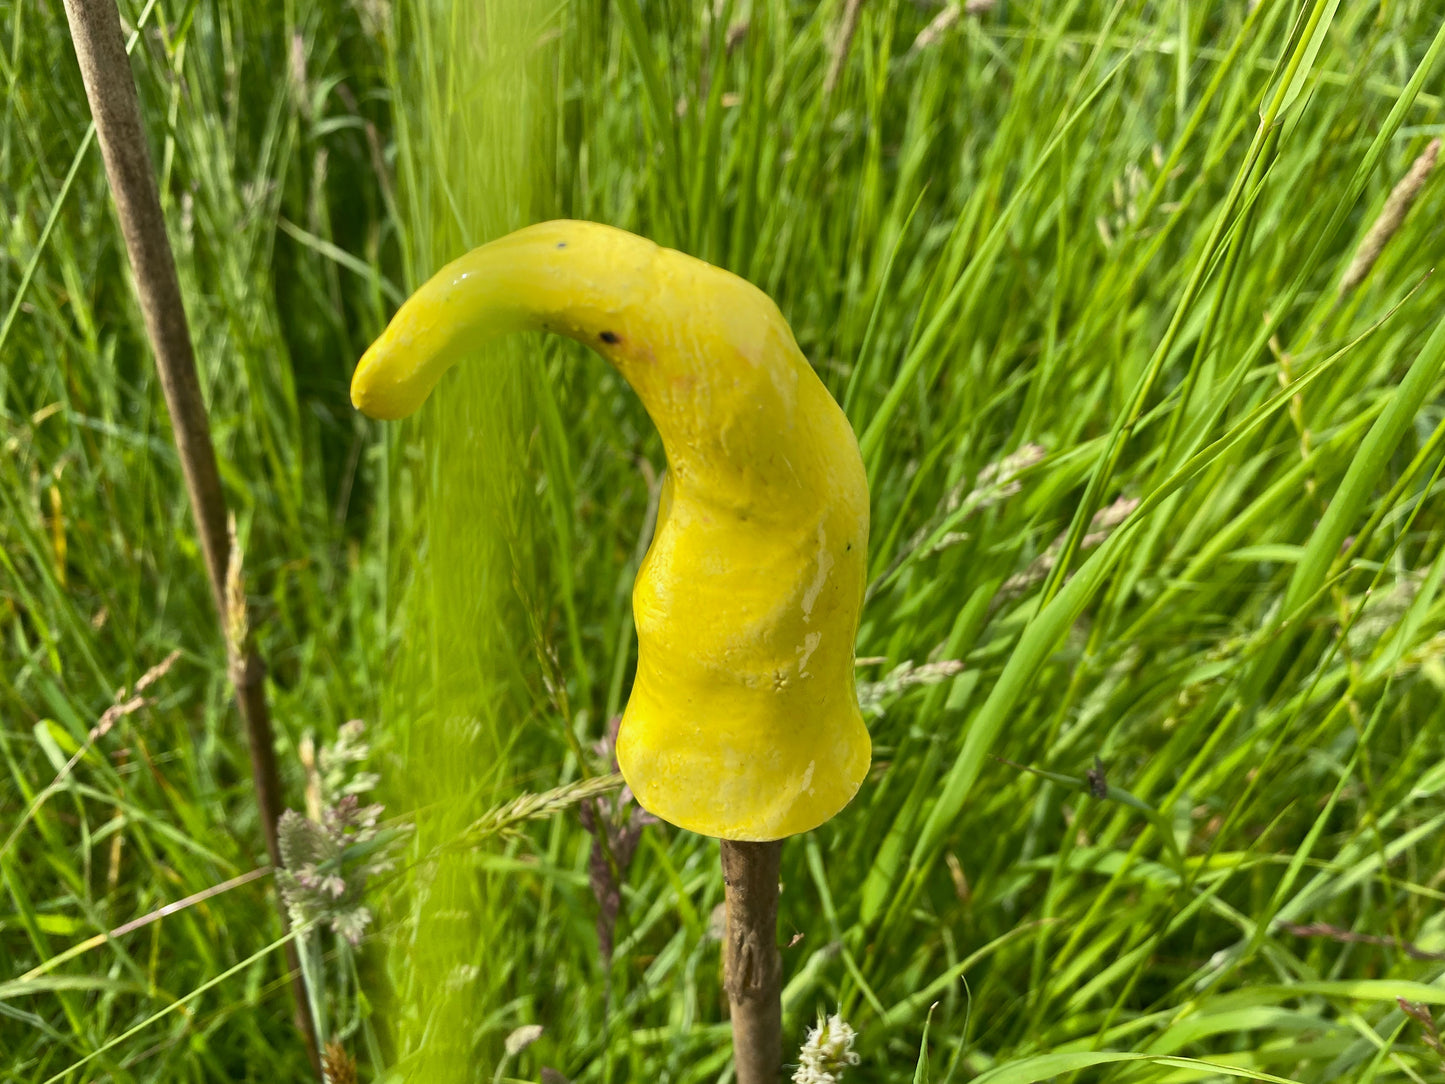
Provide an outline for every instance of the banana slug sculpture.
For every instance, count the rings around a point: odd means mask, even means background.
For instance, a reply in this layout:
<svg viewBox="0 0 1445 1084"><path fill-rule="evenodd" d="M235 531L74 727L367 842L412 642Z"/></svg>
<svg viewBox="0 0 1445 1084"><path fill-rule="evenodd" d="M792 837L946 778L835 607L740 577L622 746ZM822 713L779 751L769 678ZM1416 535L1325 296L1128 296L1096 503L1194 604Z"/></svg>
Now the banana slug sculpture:
<svg viewBox="0 0 1445 1084"><path fill-rule="evenodd" d="M870 763L870 743L855 694L853 650L864 587L869 505L865 472L851 426L803 356L777 306L758 288L726 271L618 229L583 221L552 221L525 228L476 249L445 267L408 300L360 361L350 389L354 405L369 416L394 420L417 410L449 366L482 342L508 332L537 329L570 336L601 354L633 387L661 435L669 467L651 544L632 591L640 654L636 678L621 726L616 754L624 776L643 808L680 827L729 840L767 841L806 831L834 816L855 794Z"/></svg>

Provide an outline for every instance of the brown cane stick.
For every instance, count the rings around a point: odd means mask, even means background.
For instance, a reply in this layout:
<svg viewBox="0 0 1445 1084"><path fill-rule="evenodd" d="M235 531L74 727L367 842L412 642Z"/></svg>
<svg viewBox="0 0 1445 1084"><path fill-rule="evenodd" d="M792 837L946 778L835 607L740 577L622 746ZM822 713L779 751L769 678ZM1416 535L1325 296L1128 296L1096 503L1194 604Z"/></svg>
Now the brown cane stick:
<svg viewBox="0 0 1445 1084"><path fill-rule="evenodd" d="M153 348L214 599L224 633L228 617L225 585L231 549L227 529L227 513L176 271L148 153L135 84L132 77L115 0L63 0L150 342ZM274 866L281 864L276 825L283 808L270 721L263 685L264 666L249 643L232 644L228 638L228 668L247 737L254 785L268 852ZM296 1018L318 1076L321 1065L293 942L285 946L296 998Z"/></svg>
<svg viewBox="0 0 1445 1084"><path fill-rule="evenodd" d="M721 857L725 886L724 976L731 1014L737 1084L778 1084L782 1060L781 999L781 960L776 938L781 842L739 842L722 840Z"/></svg>

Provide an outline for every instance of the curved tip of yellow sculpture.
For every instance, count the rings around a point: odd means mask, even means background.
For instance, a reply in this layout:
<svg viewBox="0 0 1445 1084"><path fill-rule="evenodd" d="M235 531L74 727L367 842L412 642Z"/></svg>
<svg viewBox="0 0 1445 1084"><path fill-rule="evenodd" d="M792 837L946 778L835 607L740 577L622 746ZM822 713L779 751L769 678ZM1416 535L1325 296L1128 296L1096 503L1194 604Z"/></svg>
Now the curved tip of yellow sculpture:
<svg viewBox="0 0 1445 1084"><path fill-rule="evenodd" d="M351 400L354 407L370 417L385 420L398 420L408 415L415 408L404 402L397 402L394 397L389 397L385 385L378 375L378 361L374 349L364 354L353 377L351 388Z"/></svg>
<svg viewBox="0 0 1445 1084"><path fill-rule="evenodd" d="M354 408L371 417L383 420L398 420L411 412L403 408L405 404L389 402L380 386L376 373L377 361L373 349L364 354L353 376L351 388L351 400Z"/></svg>
<svg viewBox="0 0 1445 1084"><path fill-rule="evenodd" d="M575 338L602 354L634 387L661 435L670 470L655 535L632 592L639 647L637 673L616 749L624 776L643 808L680 827L732 840L771 840L815 828L849 803L869 768L871 749L854 688L853 647L863 595L868 534L868 492L857 442L845 417L803 357L778 309L766 295L735 275L621 230L589 222L559 221L528 227L475 250L443 269L406 302L360 362L350 387L353 404L372 417L399 419L418 408L454 360L488 338L515 330L549 330Z"/></svg>

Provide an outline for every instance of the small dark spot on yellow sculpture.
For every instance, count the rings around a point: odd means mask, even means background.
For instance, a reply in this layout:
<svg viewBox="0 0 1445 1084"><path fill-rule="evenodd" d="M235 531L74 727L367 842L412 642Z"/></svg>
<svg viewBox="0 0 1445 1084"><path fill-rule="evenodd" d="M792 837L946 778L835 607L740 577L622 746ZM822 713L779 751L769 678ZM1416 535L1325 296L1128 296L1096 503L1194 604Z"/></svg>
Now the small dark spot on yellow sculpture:
<svg viewBox="0 0 1445 1084"><path fill-rule="evenodd" d="M558 242L555 248L561 249L566 247L566 242Z"/></svg>
<svg viewBox="0 0 1445 1084"><path fill-rule="evenodd" d="M618 336L613 331L604 331L599 335L603 342L610 344L615 344L620 341Z"/></svg>

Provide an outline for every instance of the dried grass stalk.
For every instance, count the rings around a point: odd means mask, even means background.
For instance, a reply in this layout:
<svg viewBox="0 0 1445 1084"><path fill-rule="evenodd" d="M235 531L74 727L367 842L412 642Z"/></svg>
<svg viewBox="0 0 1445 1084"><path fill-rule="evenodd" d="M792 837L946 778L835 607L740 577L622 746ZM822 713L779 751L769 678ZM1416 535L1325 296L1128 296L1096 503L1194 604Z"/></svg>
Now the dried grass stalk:
<svg viewBox="0 0 1445 1084"><path fill-rule="evenodd" d="M1437 137L1430 142L1405 175L1393 188L1380 213L1360 243L1350 264L1338 286L1337 297L1343 298L1359 286L1368 275L1389 239L1397 232L1435 165L1442 141Z"/></svg>
<svg viewBox="0 0 1445 1084"><path fill-rule="evenodd" d="M846 0L841 23L833 45L830 61L824 84L824 96L830 98L840 79L842 71L856 31L863 0Z"/></svg>

